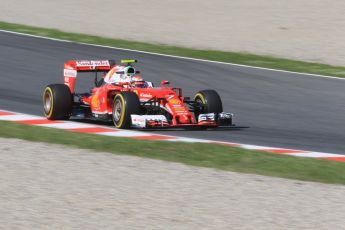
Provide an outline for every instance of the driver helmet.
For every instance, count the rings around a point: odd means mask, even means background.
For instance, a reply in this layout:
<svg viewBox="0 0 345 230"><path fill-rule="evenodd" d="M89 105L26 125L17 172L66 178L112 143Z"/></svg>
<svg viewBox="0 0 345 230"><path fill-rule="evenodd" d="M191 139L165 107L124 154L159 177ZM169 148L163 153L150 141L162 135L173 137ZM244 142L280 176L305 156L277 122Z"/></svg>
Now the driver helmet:
<svg viewBox="0 0 345 230"><path fill-rule="evenodd" d="M146 83L142 77L138 75L136 75L132 77L131 82L132 87L135 87L142 88L146 87Z"/></svg>
<svg viewBox="0 0 345 230"><path fill-rule="evenodd" d="M132 66L128 66L124 68L122 73L120 77L122 81L127 82L131 82L133 76L135 75L136 71Z"/></svg>

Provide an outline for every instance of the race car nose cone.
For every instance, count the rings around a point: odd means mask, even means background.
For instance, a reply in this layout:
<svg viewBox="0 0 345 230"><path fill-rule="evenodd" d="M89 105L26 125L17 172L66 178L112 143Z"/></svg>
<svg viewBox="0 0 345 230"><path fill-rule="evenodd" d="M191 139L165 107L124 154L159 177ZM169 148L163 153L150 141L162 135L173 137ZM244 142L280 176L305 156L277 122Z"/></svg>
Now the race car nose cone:
<svg viewBox="0 0 345 230"><path fill-rule="evenodd" d="M188 116L186 115L183 115L179 116L179 122L183 124L190 123L190 120Z"/></svg>

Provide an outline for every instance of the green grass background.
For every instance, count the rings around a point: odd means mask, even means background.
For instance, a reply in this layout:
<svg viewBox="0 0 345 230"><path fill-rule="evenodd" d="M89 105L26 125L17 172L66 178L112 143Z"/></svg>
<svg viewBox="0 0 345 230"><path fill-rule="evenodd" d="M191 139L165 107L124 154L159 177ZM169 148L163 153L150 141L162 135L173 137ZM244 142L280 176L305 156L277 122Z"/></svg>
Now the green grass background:
<svg viewBox="0 0 345 230"><path fill-rule="evenodd" d="M156 141L140 140L125 138L111 137L89 134L72 133L67 131L19 124L11 122L0 121L0 137L11 138L17 138L32 141L62 144L75 147L108 152L163 160L167 161L178 162L189 165L213 168L222 170L264 175L309 181L340 184L345 184L345 164L340 162L336 162L317 159L304 158L275 154L265 153L214 144L191 143Z"/></svg>

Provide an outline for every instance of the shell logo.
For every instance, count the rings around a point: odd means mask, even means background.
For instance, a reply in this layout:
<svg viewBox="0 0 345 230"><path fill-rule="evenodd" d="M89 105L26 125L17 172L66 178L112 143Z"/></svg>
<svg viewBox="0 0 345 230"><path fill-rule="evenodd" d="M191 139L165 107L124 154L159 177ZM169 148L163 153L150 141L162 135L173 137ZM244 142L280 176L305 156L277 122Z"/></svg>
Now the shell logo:
<svg viewBox="0 0 345 230"><path fill-rule="evenodd" d="M180 104L180 100L179 100L175 98L176 99L173 99L169 100L169 103L173 105Z"/></svg>

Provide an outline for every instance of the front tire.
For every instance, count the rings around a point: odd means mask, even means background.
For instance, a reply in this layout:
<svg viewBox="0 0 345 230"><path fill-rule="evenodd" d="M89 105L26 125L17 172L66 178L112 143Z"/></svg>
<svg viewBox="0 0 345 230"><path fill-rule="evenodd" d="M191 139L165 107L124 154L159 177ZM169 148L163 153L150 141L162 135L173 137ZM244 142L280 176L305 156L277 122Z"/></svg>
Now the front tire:
<svg viewBox="0 0 345 230"><path fill-rule="evenodd" d="M131 92L123 92L118 94L114 97L113 106L112 116L113 122L116 128L123 129L127 129L131 127L131 114L135 114L139 115L141 111L140 106L140 102L138 97L135 93Z"/></svg>
<svg viewBox="0 0 345 230"><path fill-rule="evenodd" d="M194 99L197 105L201 106L201 108L196 112L198 112L197 116L198 115L202 113L219 113L223 112L223 108L221 99L218 93L214 90L202 90L195 94Z"/></svg>
<svg viewBox="0 0 345 230"><path fill-rule="evenodd" d="M62 120L69 119L69 118L71 114L73 102L72 101L72 95L68 86L64 84L51 84L46 87L43 93L43 108L45 117L50 120Z"/></svg>

